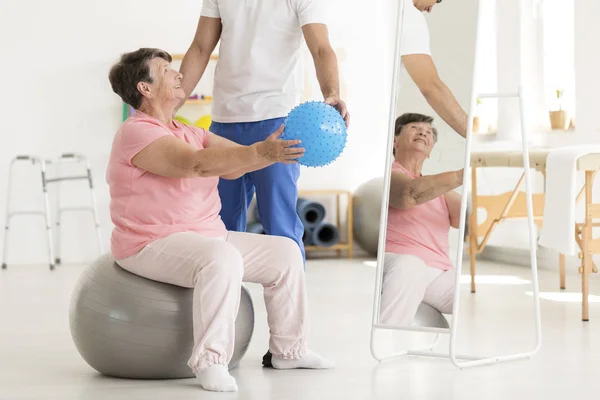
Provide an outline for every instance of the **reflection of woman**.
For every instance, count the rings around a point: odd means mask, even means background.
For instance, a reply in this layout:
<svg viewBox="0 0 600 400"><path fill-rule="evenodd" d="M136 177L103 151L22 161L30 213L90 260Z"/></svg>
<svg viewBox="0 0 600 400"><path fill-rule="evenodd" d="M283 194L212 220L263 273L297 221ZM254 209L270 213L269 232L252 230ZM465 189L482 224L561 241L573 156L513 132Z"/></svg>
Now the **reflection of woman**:
<svg viewBox="0 0 600 400"><path fill-rule="evenodd" d="M443 313L451 313L454 293L455 271L449 257L449 240L448 235L450 227L458 228L461 198L452 190L462 185L462 170L424 176L421 172L424 161L428 158L437 139L437 131L431 125L433 118L419 114L404 114L396 120L394 147L394 160L392 168L383 281L380 323L404 326L412 324L417 309L421 302L425 302Z"/></svg>
<svg viewBox="0 0 600 400"><path fill-rule="evenodd" d="M227 231L219 215L221 204L217 188L219 178L236 179L242 175L274 164L294 162L304 150L290 147L298 142L279 140L282 127L263 141L247 146L239 145L205 130L173 121L174 109L185 96L181 83L182 75L171 67L171 56L158 49L141 49L123 56L111 70L110 79L113 90L126 102L136 109L135 114L123 123L114 139L107 174L111 198L111 217L115 225L112 236L112 252L119 265L126 270L146 278L193 289L193 314L194 346L188 363L204 389L212 391L237 391L236 381L227 370L234 350L235 322L239 306L242 281L262 284L268 319L273 366L278 369L305 368L327 368L333 364L307 349L308 312L302 254L295 242L288 238Z"/></svg>

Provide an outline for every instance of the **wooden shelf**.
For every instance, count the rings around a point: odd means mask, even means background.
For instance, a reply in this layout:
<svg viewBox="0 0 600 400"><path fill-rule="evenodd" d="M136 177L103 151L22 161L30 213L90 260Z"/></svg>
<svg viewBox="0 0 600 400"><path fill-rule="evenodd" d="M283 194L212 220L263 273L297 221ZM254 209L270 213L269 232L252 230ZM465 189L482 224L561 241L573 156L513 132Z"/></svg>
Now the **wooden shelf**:
<svg viewBox="0 0 600 400"><path fill-rule="evenodd" d="M331 246L327 247L315 246L305 246L305 250L308 251L315 251L336 250L347 250L348 248L348 244L346 243L338 243L338 244Z"/></svg>
<svg viewBox="0 0 600 400"><path fill-rule="evenodd" d="M322 196L335 196L337 205L336 210L336 226L340 231L341 225L341 196L346 196L347 200L347 242L338 244L331 246L315 246L313 245L305 246L305 251L309 252L320 251L318 252L336 251L339 257L341 256L341 252L345 250L349 259L353 258L353 202L352 193L348 191L338 190L313 190L309 191L299 191L299 197Z"/></svg>
<svg viewBox="0 0 600 400"><path fill-rule="evenodd" d="M189 99L187 100L186 100L185 104L196 105L210 105L213 103L212 99Z"/></svg>

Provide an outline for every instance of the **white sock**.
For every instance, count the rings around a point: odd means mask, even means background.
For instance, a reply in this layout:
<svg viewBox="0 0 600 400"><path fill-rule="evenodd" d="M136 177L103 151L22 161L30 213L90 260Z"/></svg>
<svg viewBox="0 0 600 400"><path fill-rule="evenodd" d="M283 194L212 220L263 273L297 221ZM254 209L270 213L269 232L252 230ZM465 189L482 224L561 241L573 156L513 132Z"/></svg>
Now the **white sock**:
<svg viewBox="0 0 600 400"><path fill-rule="evenodd" d="M284 359L273 355L272 360L272 364L275 369L326 369L333 368L334 363L330 361L325 359L317 354L309 350L307 350L303 357L299 359Z"/></svg>
<svg viewBox="0 0 600 400"><path fill-rule="evenodd" d="M201 386L207 391L224 392L237 392L238 388L234 377L230 376L227 366L218 364L215 364L207 368L201 370L196 373L196 376Z"/></svg>

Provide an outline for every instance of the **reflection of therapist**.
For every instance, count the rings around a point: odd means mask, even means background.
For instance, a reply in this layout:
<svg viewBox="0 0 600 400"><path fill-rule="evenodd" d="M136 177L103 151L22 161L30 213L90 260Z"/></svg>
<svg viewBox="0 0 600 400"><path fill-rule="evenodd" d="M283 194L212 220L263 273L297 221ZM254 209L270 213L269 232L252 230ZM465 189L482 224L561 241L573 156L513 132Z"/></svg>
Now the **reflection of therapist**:
<svg viewBox="0 0 600 400"><path fill-rule="evenodd" d="M451 127L462 136L466 137L468 117L455 98L450 90L444 83L439 76L430 52L430 37L427 22L423 12L431 12L433 6L442 0L404 0L404 11L402 23L401 53L403 66L426 100L436 113Z"/></svg>
<svg viewBox="0 0 600 400"><path fill-rule="evenodd" d="M437 131L431 125L433 118L419 114L404 114L395 121L394 160L392 168L386 238L380 318L380 323L403 326L411 325L419 305L424 302L446 315L452 312L456 271L449 257L449 228L459 228L461 196L452 190L462 185L463 169L426 176L421 175L423 163L429 156L437 139Z"/></svg>

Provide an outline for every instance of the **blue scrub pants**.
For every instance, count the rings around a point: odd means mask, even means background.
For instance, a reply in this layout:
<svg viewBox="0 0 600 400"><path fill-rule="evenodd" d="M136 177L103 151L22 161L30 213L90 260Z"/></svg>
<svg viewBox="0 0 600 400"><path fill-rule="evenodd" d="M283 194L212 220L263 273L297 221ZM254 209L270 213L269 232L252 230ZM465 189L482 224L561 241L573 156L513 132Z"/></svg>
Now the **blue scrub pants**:
<svg viewBox="0 0 600 400"><path fill-rule="evenodd" d="M295 241L298 245L305 261L305 251L302 239L305 230L296 210L298 196L297 181L300 174L300 165L276 163L266 168L248 173L235 180L219 179L218 189L222 205L220 215L228 230L242 232L246 232L247 216L247 210L255 193L257 200L257 205L260 218L266 234L287 237ZM210 131L222 137L242 145L249 145L264 140L279 128L283 122L285 118L277 118L262 121L245 123L224 123L212 122Z"/></svg>

